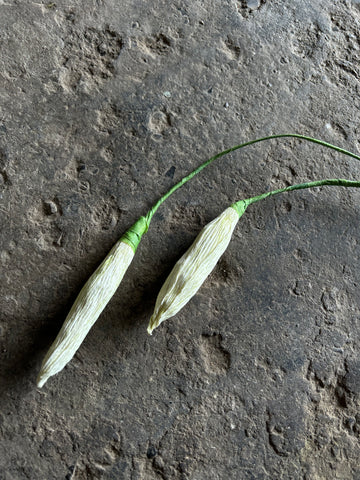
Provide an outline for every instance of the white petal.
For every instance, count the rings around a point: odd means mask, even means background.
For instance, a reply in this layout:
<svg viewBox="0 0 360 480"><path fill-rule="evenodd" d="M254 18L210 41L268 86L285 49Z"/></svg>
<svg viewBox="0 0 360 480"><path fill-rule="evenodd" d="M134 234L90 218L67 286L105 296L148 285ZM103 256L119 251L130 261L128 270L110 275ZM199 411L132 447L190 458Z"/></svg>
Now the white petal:
<svg viewBox="0 0 360 480"><path fill-rule="evenodd" d="M42 387L49 377L59 372L72 358L85 338L87 334L115 292L123 278L124 275L134 256L134 250L126 243L118 241L101 264L85 284L74 303L58 335L44 359L41 368L37 381L38 387Z"/></svg>
<svg viewBox="0 0 360 480"><path fill-rule="evenodd" d="M232 207L228 207L224 212L205 227L200 233L190 248L176 264L161 289L157 298L154 313L150 320L148 331L151 335L152 330L165 320L175 315L196 293L202 284L213 269L230 242L233 231L239 219L239 215Z"/></svg>

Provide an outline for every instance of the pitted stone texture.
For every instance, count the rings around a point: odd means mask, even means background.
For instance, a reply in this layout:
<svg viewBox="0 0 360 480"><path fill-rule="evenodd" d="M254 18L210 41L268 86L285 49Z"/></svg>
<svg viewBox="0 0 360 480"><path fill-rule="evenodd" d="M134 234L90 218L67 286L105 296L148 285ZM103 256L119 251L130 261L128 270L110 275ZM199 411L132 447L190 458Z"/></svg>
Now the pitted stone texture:
<svg viewBox="0 0 360 480"><path fill-rule="evenodd" d="M207 158L225 148L268 134L293 132L313 135L356 152L359 147L359 3L349 0L316 2L310 1L148 1L82 0L25 2L5 0L0 2L1 28L0 77L0 259L1 267L0 328L1 375L0 388L0 478L5 480L46 479L216 480L263 479L359 479L359 376L360 192L327 188L284 195L250 207L240 221L228 249L206 283L183 311L148 338L146 328L160 287L173 266L203 227L234 201L288 184L328 177L360 178L358 162L301 141L283 140L262 143L218 160L161 206L139 248L124 281L72 361L40 391L34 385L41 362L82 286L119 237L175 182Z"/></svg>

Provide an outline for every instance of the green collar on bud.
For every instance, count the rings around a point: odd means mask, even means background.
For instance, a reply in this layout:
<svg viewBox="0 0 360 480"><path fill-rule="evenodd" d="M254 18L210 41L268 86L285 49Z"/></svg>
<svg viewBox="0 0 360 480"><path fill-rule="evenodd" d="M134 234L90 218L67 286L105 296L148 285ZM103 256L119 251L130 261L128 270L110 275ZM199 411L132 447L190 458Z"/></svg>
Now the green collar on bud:
<svg viewBox="0 0 360 480"><path fill-rule="evenodd" d="M123 242L127 244L132 248L135 253L140 242L143 234L147 232L149 225L147 219L143 216L141 216L123 235L120 239L120 242Z"/></svg>
<svg viewBox="0 0 360 480"><path fill-rule="evenodd" d="M249 201L247 200L242 200L232 204L231 207L238 213L239 217L240 218L244 213L246 209L249 204Z"/></svg>

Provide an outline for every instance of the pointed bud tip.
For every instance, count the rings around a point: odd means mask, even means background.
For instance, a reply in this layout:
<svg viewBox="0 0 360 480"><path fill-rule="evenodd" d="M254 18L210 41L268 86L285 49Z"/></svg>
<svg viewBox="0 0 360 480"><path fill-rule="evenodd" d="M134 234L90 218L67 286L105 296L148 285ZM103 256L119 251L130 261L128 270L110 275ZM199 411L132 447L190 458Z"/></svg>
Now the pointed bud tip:
<svg viewBox="0 0 360 480"><path fill-rule="evenodd" d="M46 382L48 378L44 376L40 373L37 379L37 386L38 388L42 388L43 386Z"/></svg>
<svg viewBox="0 0 360 480"><path fill-rule="evenodd" d="M147 328L147 331L149 335L152 335L153 330L159 326L159 322L155 315L152 315L150 319L149 324Z"/></svg>

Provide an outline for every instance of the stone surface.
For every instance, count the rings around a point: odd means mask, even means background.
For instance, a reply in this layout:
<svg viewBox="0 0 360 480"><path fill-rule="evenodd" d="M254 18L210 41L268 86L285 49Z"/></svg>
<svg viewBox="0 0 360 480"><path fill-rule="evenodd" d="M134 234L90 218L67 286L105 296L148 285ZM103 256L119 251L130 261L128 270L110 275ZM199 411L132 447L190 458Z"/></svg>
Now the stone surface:
<svg viewBox="0 0 360 480"><path fill-rule="evenodd" d="M132 2L109 0L38 2L4 0L0 2L1 25L0 82L0 159L1 285L0 479L9 480L38 479L126 479L137 480L298 479L315 480L360 478L359 449L360 228L360 192L326 188L280 196L250 207L240 222L230 246L198 294L177 317L164 323L150 338L145 331L159 289L172 266L204 225L235 200L293 183L325 177L360 178L360 166L357 161L303 142L288 139L263 143L223 157L180 190L159 209L120 288L69 365L40 390L34 385L41 361L81 287L119 236L177 180L215 153L233 145L271 133L294 132L313 135L356 152L359 148L359 114L360 6L358 1L190 1L139 0Z"/></svg>

